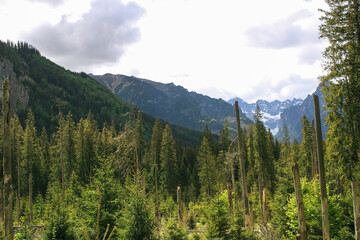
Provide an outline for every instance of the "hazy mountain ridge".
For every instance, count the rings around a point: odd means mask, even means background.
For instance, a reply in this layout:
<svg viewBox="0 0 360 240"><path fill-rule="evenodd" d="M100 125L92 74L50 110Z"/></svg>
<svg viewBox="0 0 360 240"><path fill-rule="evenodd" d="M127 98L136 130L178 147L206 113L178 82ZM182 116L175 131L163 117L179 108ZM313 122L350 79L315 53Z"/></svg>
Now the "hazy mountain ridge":
<svg viewBox="0 0 360 240"><path fill-rule="evenodd" d="M223 127L226 118L228 120L231 128L236 129L235 116L235 111L232 105L221 99L212 98L195 92L191 92L181 86L177 86L173 83L165 84L145 79L120 75L104 74L106 75L90 75L97 81L107 87L115 94L124 100L135 105L143 111L155 117L169 121L171 123L194 129L201 130L207 125L213 132L218 133ZM243 126L247 126L250 121L243 113L240 113Z"/></svg>
<svg viewBox="0 0 360 240"><path fill-rule="evenodd" d="M271 102L264 100L258 100L254 103L249 103L238 97L237 98L233 98L228 101L228 103L233 104L238 100L239 106L249 119L253 119L253 118L257 104L261 111L261 112L265 126L269 128L274 135L276 135L281 127L280 122L282 112L286 109L293 106L298 106L302 104L304 100L294 98L293 100L289 100L283 101L276 100Z"/></svg>

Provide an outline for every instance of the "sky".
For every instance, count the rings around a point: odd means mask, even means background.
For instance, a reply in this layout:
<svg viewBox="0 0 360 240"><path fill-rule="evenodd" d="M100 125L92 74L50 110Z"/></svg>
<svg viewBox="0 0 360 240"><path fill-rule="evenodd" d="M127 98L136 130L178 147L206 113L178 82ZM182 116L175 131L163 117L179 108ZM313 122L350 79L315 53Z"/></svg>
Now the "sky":
<svg viewBox="0 0 360 240"><path fill-rule="evenodd" d="M5 0L0 0L0 40L26 41L39 50L43 56L72 71L99 74L111 73L129 75L165 83L172 83L206 95L227 100L233 97L239 97L249 102L254 102L258 99L264 99L269 101L299 98L303 99L314 92L319 82L318 77L323 74L321 64L323 51L327 45L326 41L317 37L321 13L317 10L327 8L324 0L262 0L252 1L230 0Z"/></svg>

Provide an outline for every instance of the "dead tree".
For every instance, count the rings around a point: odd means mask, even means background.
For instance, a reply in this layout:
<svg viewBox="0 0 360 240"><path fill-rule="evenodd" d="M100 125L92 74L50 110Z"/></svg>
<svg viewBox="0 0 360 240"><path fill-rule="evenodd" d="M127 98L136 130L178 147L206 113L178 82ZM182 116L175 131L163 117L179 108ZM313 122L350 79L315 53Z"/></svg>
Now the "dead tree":
<svg viewBox="0 0 360 240"><path fill-rule="evenodd" d="M237 126L238 139L239 155L240 164L241 180L241 186L243 205L244 218L245 224L245 228L249 228L250 224L250 217L249 212L248 197L247 190L246 177L245 164L245 160L242 153L241 142L241 138L242 134L241 133L241 129L239 111L238 101L236 101L235 103L235 107Z"/></svg>
<svg viewBox="0 0 360 240"><path fill-rule="evenodd" d="M5 220L5 239L13 239L13 217L12 194L12 182L11 159L11 154L10 131L10 86L8 78L3 85L3 125L4 129L3 144L3 164L4 186L4 198Z"/></svg>
<svg viewBox="0 0 360 240"><path fill-rule="evenodd" d="M318 162L319 172L320 186L321 196L322 216L323 238L325 240L330 240L329 227L328 204L326 187L325 174L324 158L323 151L323 146L322 135L320 115L319 100L318 96L314 94L313 97L314 102L315 122L316 130L317 150Z"/></svg>

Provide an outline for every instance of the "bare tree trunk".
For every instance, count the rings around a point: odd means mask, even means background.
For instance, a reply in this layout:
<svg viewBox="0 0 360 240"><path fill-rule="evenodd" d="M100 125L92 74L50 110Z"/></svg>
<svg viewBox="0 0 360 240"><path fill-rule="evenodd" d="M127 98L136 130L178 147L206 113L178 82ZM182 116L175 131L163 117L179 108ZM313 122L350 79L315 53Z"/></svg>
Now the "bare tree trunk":
<svg viewBox="0 0 360 240"><path fill-rule="evenodd" d="M245 228L249 228L250 224L249 208L248 199L247 189L246 178L245 164L245 160L242 153L241 142L241 129L239 111L238 101L236 101L235 103L235 107L237 126L238 141L239 153L240 166L241 178L241 186L243 205L243 211L245 224Z"/></svg>
<svg viewBox="0 0 360 240"><path fill-rule="evenodd" d="M20 225L20 211L21 207L20 203L21 199L20 188L20 146L17 146L17 179L18 177L17 186L17 218L18 225Z"/></svg>
<svg viewBox="0 0 360 240"><path fill-rule="evenodd" d="M4 218L5 214L4 209L4 187L3 180L0 180L1 187L0 188L0 223L3 227L4 225Z"/></svg>
<svg viewBox="0 0 360 240"><path fill-rule="evenodd" d="M62 125L60 128L60 154L61 168L61 172L62 190L62 199L64 205L65 203L65 168L64 164L63 149L63 135L62 131L63 127ZM62 124L64 123L59 123Z"/></svg>
<svg viewBox="0 0 360 240"><path fill-rule="evenodd" d="M352 188L353 201L354 217L355 234L355 238L356 240L360 240L360 185L358 180L354 180L351 184Z"/></svg>
<svg viewBox="0 0 360 240"><path fill-rule="evenodd" d="M11 153L10 130L10 86L8 78L4 83L3 90L3 122L4 126L3 147L3 157L4 193L5 220L5 239L13 239L13 219L12 196L12 182L11 159Z"/></svg>
<svg viewBox="0 0 360 240"><path fill-rule="evenodd" d="M312 150L311 154L312 160L312 178L314 178L316 177L318 173L318 169L316 153L316 135L314 125L314 119L312 122L312 140L313 138Z"/></svg>
<svg viewBox="0 0 360 240"><path fill-rule="evenodd" d="M266 193L267 195L266 187L264 187L263 190L263 214L264 222L264 226L266 226L268 222L270 217L269 214L270 214L269 209L267 205L267 200Z"/></svg>
<svg viewBox="0 0 360 240"><path fill-rule="evenodd" d="M294 184L296 199L297 204L298 222L298 226L301 240L305 240L307 239L307 235L305 218L304 207L302 191L301 187L299 169L297 164L295 164L292 168L293 176L294 180Z"/></svg>
<svg viewBox="0 0 360 240"><path fill-rule="evenodd" d="M182 197L181 190L180 186L178 186L177 190L177 194L178 210L178 215L179 225L181 225L183 221L183 208Z"/></svg>
<svg viewBox="0 0 360 240"><path fill-rule="evenodd" d="M157 167L156 158L155 161L155 195L156 199L155 208L155 215L156 223L159 223L160 219L159 204L158 190L157 173Z"/></svg>
<svg viewBox="0 0 360 240"><path fill-rule="evenodd" d="M238 205L239 201L238 198L238 194L236 186L235 175L234 168L234 164L235 163L231 162L231 170L232 184L234 195L234 203L235 209L238 209Z"/></svg>
<svg viewBox="0 0 360 240"><path fill-rule="evenodd" d="M328 204L326 188L325 173L324 159L323 152L323 146L321 126L319 100L318 96L314 94L313 97L314 102L315 120L316 131L317 147L317 151L319 171L320 186L321 196L322 216L323 238L325 240L329 240L330 238L329 229Z"/></svg>
<svg viewBox="0 0 360 240"><path fill-rule="evenodd" d="M33 207L32 190L32 173L30 169L29 178L29 222L32 223L33 221Z"/></svg>
<svg viewBox="0 0 360 240"><path fill-rule="evenodd" d="M232 192L231 187L231 182L229 181L227 181L227 186L228 202L228 212L231 217L233 210Z"/></svg>

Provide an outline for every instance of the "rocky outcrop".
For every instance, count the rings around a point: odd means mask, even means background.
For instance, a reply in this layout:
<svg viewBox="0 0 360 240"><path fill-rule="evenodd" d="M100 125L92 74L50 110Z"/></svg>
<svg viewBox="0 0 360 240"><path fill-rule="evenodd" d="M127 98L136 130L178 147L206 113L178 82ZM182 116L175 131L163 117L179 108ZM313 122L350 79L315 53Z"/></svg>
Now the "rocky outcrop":
<svg viewBox="0 0 360 240"><path fill-rule="evenodd" d="M31 80L28 76L16 76L16 75L13 69L13 65L12 62L6 59L2 58L0 58L0 98L2 102L2 89L3 81L8 78L10 82L11 106L12 111L17 112L15 111L19 108L24 108L28 105L29 101L29 94L27 89L24 83Z"/></svg>

